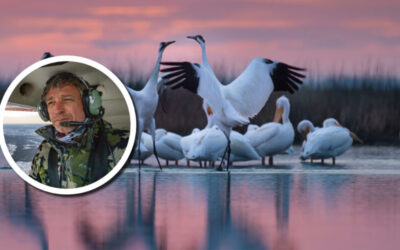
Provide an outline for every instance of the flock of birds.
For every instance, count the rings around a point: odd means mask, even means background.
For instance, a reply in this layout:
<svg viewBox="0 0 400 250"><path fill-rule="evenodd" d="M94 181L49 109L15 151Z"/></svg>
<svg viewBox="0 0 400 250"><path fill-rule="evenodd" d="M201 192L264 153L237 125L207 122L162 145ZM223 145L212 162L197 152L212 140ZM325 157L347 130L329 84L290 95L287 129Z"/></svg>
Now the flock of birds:
<svg viewBox="0 0 400 250"><path fill-rule="evenodd" d="M303 82L305 75L301 74L304 69L263 58L254 58L244 71L234 81L224 86L217 78L208 62L204 38L200 35L187 37L199 43L202 50L202 64L187 62L161 62L164 49L175 41L161 42L155 67L150 78L142 90L137 91L127 87L135 104L138 120L136 149L132 151L131 158L139 160L139 169L147 157L154 154L161 169L160 158L170 161L176 161L185 158L189 161L210 162L213 167L216 161L221 161L216 170L222 170L222 166L226 161L227 171L232 161L243 161L256 160L262 158L262 164L265 164L264 157L269 156L269 165L273 165L273 156L280 153L290 151L295 135L294 129L289 119L290 105L288 98L282 96L276 100L276 108L274 120L261 126L250 124L249 119L257 115L265 105L272 91L285 91L293 94ZM183 137L177 134L161 129L157 129L154 117L159 97L157 90L168 86L172 89L184 88L200 96L203 100L203 108L207 118L207 126L203 129L194 129L190 135ZM334 118L325 120L322 128L315 128L311 122L306 120L299 123L297 129L304 139L301 155L301 160L309 160L332 158L335 165L335 157L343 153L352 145L353 139L361 141L354 133L343 127ZM233 127L249 124L247 133L241 134L232 130ZM165 73L159 78L158 71ZM160 70L161 64L165 67Z"/></svg>

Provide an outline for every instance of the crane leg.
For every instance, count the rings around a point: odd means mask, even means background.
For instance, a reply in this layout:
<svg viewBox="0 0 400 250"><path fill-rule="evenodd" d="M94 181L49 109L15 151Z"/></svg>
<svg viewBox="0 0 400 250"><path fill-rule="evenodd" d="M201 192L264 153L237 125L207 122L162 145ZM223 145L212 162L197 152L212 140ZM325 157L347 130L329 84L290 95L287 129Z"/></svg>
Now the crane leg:
<svg viewBox="0 0 400 250"><path fill-rule="evenodd" d="M150 125L150 129L153 141L153 148L154 154L156 158L158 165L161 171L162 169L161 165L157 152L155 142L155 119L153 118L151 123Z"/></svg>

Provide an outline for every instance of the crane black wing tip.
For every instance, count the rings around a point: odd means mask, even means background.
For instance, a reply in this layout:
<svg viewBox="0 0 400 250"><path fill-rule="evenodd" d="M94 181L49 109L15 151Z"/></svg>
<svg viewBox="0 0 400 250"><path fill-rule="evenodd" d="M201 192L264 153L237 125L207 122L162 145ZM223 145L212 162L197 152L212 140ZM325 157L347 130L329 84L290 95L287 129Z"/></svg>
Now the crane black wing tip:
<svg viewBox="0 0 400 250"><path fill-rule="evenodd" d="M174 78L170 79L168 79L168 81L164 84L167 85L172 85L172 84L180 82L186 80L186 76L184 75L180 75Z"/></svg>
<svg viewBox="0 0 400 250"><path fill-rule="evenodd" d="M186 64L190 62L162 62L159 64L164 65L177 66L181 66Z"/></svg>
<svg viewBox="0 0 400 250"><path fill-rule="evenodd" d="M299 89L299 86L295 83L290 80L288 80L289 84L290 87L296 91L300 90Z"/></svg>
<svg viewBox="0 0 400 250"><path fill-rule="evenodd" d="M298 71L306 71L306 68L301 68L290 65L285 64L287 65L286 66L290 69Z"/></svg>
<svg viewBox="0 0 400 250"><path fill-rule="evenodd" d="M299 79L299 78L292 74L288 74L288 79L296 83L301 84L303 83L303 79Z"/></svg>
<svg viewBox="0 0 400 250"><path fill-rule="evenodd" d="M282 62L281 67L285 69L282 70L286 70L290 75L302 78L303 78L307 77L305 75L298 72L296 71L307 71L305 70L307 69L303 68L296 67L283 63Z"/></svg>
<svg viewBox="0 0 400 250"><path fill-rule="evenodd" d="M292 66L284 63L277 63L274 69L270 74L274 84L274 90L277 91L286 91L290 93L291 94L293 94L298 91L306 77L304 74L301 74L297 71L305 71L306 69L301 68Z"/></svg>
<svg viewBox="0 0 400 250"><path fill-rule="evenodd" d="M196 93L199 85L199 78L195 69L200 67L198 64L189 62L161 62L162 65L167 67L160 70L163 74L167 72L170 74L163 77L169 80L164 84L172 87L170 89L176 89L180 87L185 88L194 93Z"/></svg>
<svg viewBox="0 0 400 250"><path fill-rule="evenodd" d="M290 71L288 71L288 76L295 78L298 80L301 80L299 79L297 78L305 78L306 76L297 72L293 71L288 70Z"/></svg>
<svg viewBox="0 0 400 250"><path fill-rule="evenodd" d="M173 72L171 72L169 73L164 75L163 78L164 79L170 79L178 76L183 75L185 74L184 70L177 70Z"/></svg>
<svg viewBox="0 0 400 250"><path fill-rule="evenodd" d="M163 76L165 78L169 78L173 75L172 74L179 72L184 72L184 68L180 67L170 67L168 68L159 69L161 70L159 71L163 73L167 72L168 73Z"/></svg>

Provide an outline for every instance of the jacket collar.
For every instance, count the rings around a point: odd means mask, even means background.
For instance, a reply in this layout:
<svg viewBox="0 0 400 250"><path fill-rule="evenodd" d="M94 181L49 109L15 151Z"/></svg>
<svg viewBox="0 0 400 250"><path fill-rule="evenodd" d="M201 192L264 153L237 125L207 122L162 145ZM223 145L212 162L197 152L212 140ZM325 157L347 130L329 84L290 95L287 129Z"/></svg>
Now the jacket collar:
<svg viewBox="0 0 400 250"><path fill-rule="evenodd" d="M83 128L79 127L72 132L70 132L74 134L69 134L70 138L62 139L57 135L57 131L53 125L48 125L40 128L35 131L37 134L41 136L48 141L53 144L68 147L75 147L79 148L90 147L93 138L92 135L98 133L99 129L99 122L95 122L92 126L85 128L84 126ZM80 129L82 131L76 131Z"/></svg>

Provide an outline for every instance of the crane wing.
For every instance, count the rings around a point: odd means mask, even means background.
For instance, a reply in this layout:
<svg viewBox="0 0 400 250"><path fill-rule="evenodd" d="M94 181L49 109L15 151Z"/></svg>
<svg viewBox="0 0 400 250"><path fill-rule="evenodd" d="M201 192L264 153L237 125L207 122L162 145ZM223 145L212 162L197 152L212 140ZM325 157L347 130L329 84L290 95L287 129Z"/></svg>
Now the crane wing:
<svg viewBox="0 0 400 250"><path fill-rule="evenodd" d="M198 90L200 79L201 69L201 65L188 62L161 62L162 65L171 66L160 70L162 72L167 72L167 74L163 75L163 78L169 80L165 84L170 86L174 89L182 87L196 94Z"/></svg>
<svg viewBox="0 0 400 250"><path fill-rule="evenodd" d="M224 122L233 126L240 124L245 124L249 122L247 117L241 116L235 109L232 103L224 97L221 88L222 85L215 76L209 69L202 65L188 62L163 62L162 65L171 66L161 70L161 72L168 72L164 77L169 80L165 85L171 85L173 90L174 89L181 87L185 88L199 95L212 109Z"/></svg>
<svg viewBox="0 0 400 250"><path fill-rule="evenodd" d="M286 91L293 93L298 90L298 84L302 84L303 80L302 80L305 76L297 72L305 70L282 63L269 61L269 59L255 58L250 63L244 71L231 83L222 87L222 91L225 96L232 104L237 111L243 116L252 117L259 113L267 101L272 91Z"/></svg>

